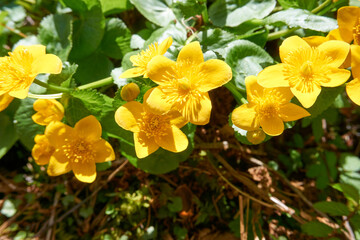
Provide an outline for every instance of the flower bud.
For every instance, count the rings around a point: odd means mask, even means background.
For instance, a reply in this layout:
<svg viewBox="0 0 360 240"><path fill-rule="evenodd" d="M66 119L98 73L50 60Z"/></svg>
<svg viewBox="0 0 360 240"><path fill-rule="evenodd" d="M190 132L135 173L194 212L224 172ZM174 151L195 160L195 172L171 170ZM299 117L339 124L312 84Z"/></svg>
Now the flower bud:
<svg viewBox="0 0 360 240"><path fill-rule="evenodd" d="M59 102L53 99L39 99L34 102L33 107L35 111L38 111L32 117L33 121L38 124L47 126L50 122L55 121L61 121L64 116L64 109L63 105Z"/></svg>
<svg viewBox="0 0 360 240"><path fill-rule="evenodd" d="M35 143L35 144L32 150L32 155L35 161L38 165L44 165L48 164L51 157L55 150L55 149L49 142L46 136L44 135L37 134L34 139Z"/></svg>
<svg viewBox="0 0 360 240"><path fill-rule="evenodd" d="M126 101L132 101L136 99L140 92L140 89L138 85L134 83L130 83L126 85L121 89L121 98Z"/></svg>
<svg viewBox="0 0 360 240"><path fill-rule="evenodd" d="M253 144L258 144L262 142L265 138L266 136L263 130L259 129L260 130L248 131L246 135L248 141L252 143Z"/></svg>
<svg viewBox="0 0 360 240"><path fill-rule="evenodd" d="M12 101L14 98L8 94L6 93L2 95L0 95L0 111L1 111L8 107L8 106Z"/></svg>

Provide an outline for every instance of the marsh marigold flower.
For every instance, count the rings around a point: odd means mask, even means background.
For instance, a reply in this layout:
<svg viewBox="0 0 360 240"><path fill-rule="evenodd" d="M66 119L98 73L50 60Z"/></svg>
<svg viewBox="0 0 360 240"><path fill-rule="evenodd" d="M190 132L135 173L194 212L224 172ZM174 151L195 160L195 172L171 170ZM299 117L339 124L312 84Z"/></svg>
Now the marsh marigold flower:
<svg viewBox="0 0 360 240"><path fill-rule="evenodd" d="M280 56L282 63L267 67L258 74L258 83L264 87L270 88L277 87L290 87L291 91L305 108L312 107L321 91L321 87L336 87L345 83L350 76L350 71L339 68L344 62L349 52L349 44L342 41L331 40L323 43L316 47L312 47L304 40L297 36L293 36L284 40L280 47Z"/></svg>
<svg viewBox="0 0 360 240"><path fill-rule="evenodd" d="M150 45L147 50L142 50L139 54L131 56L130 60L135 68L132 68L127 70L119 76L121 77L119 78L131 78L141 76L145 77L143 78L148 78L147 70L147 66L151 59L156 56L165 54L167 50L171 45L173 40L172 41L172 37L167 37L161 44L155 43Z"/></svg>
<svg viewBox="0 0 360 240"><path fill-rule="evenodd" d="M14 98L10 96L10 95L6 93L7 94L4 94L0 95L0 111L2 111L6 108L7 108Z"/></svg>
<svg viewBox="0 0 360 240"><path fill-rule="evenodd" d="M255 76L250 76L245 79L248 103L242 105L234 110L232 114L232 121L235 126L248 131L256 131L262 129L267 134L271 136L276 136L281 134L284 130L284 122L293 121L310 115L306 110L299 106L289 102L293 96L289 88L279 87L281 88L265 88L259 85Z"/></svg>
<svg viewBox="0 0 360 240"><path fill-rule="evenodd" d="M0 57L0 95L6 94L6 93L13 97L23 99L27 96L29 88L36 76L41 73L46 73L57 74L61 72L62 64L61 59L52 54L45 54L45 46L39 45L33 45L31 46L18 46L14 51L9 53L9 56Z"/></svg>
<svg viewBox="0 0 360 240"><path fill-rule="evenodd" d="M35 161L38 165L44 165L49 164L50 159L53 154L55 150L55 149L50 143L46 136L38 134L34 137L35 144L32 150L32 155Z"/></svg>
<svg viewBox="0 0 360 240"><path fill-rule="evenodd" d="M182 152L187 148L188 144L187 136L180 130L187 122L178 111L171 111L165 114L159 115L150 112L147 106L138 102L133 101L125 104L116 110L115 119L118 125L125 129L134 133L134 139L135 151L138 158L142 158L146 157L157 150L160 147L172 152ZM145 101L149 93L148 92L144 96Z"/></svg>
<svg viewBox="0 0 360 240"><path fill-rule="evenodd" d="M150 79L159 85L150 94L146 102L147 104L154 113L165 113L172 109L180 112L186 120L194 124L203 125L209 122L212 106L208 91L221 86L230 81L232 77L232 73L231 69L224 61L213 59L204 62L203 54L199 42L193 42L183 47L180 52L176 62L173 61L163 56L157 56L152 59L148 65L148 75Z"/></svg>
<svg viewBox="0 0 360 240"><path fill-rule="evenodd" d="M258 144L265 140L266 136L263 130L262 129L258 129L260 130L247 131L246 136L247 140L253 144Z"/></svg>
<svg viewBox="0 0 360 240"><path fill-rule="evenodd" d="M50 122L55 121L61 121L64 116L64 109L63 105L59 102L53 99L39 99L34 102L33 107L35 111L38 111L32 117L33 121L38 124L41 125L48 125Z"/></svg>
<svg viewBox="0 0 360 240"><path fill-rule="evenodd" d="M94 116L88 116L77 122L73 128L59 121L50 123L45 130L45 135L51 146L55 149L50 159L47 171L48 175L53 176L64 174L72 170L78 180L84 182L90 183L94 181L96 177L96 163L100 163L114 160L115 156L113 148L108 142L101 138L102 130L100 123Z"/></svg>
<svg viewBox="0 0 360 240"><path fill-rule="evenodd" d="M129 83L122 87L121 92L120 94L122 99L126 101L131 101L135 100L140 93L140 89L138 85L135 83Z"/></svg>

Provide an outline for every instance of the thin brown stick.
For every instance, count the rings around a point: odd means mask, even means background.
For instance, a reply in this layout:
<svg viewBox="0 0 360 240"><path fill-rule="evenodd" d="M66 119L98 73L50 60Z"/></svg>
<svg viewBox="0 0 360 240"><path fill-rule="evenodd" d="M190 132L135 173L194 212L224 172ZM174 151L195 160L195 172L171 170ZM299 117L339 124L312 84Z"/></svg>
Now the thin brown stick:
<svg viewBox="0 0 360 240"><path fill-rule="evenodd" d="M0 25L1 25L9 30L14 33L24 38L25 38L27 37L28 36L18 30L12 28L7 26L6 24L2 23L0 23Z"/></svg>
<svg viewBox="0 0 360 240"><path fill-rule="evenodd" d="M239 201L240 215L240 239L243 240L247 240L247 238L245 238L245 234L244 229L245 231L244 222L244 216L243 212L244 214L243 198L240 194L238 197Z"/></svg>
<svg viewBox="0 0 360 240"><path fill-rule="evenodd" d="M56 192L54 199L53 207L52 208L51 215L49 220L49 224L52 225L54 224L55 217L56 211L56 207L59 201L59 199L61 195L61 193L60 192ZM46 240L49 240L53 239L51 237L53 234L53 232L51 228L50 229L47 233L46 236Z"/></svg>

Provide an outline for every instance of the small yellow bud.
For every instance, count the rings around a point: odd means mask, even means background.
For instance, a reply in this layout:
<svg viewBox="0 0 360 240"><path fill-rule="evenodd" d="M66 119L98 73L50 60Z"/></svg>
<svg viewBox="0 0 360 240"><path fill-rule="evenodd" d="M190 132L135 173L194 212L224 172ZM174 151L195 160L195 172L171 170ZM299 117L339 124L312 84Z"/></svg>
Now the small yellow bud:
<svg viewBox="0 0 360 240"><path fill-rule="evenodd" d="M132 101L136 99L140 92L140 89L138 85L134 83L130 83L126 85L121 89L121 98L126 101Z"/></svg>
<svg viewBox="0 0 360 240"><path fill-rule="evenodd" d="M248 131L246 135L248 141L252 143L253 144L258 144L262 142L265 138L266 136L263 130L259 129L260 130Z"/></svg>

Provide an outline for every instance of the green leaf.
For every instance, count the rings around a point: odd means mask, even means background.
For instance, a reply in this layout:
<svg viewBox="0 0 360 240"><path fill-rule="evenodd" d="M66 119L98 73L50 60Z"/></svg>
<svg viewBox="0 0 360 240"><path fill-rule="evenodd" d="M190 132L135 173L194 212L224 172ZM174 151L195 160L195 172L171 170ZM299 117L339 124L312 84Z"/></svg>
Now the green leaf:
<svg viewBox="0 0 360 240"><path fill-rule="evenodd" d="M206 6L198 2L201 2L197 0L179 0L181 1L177 1L170 6L177 17L177 19L181 20L183 18L187 19L194 16L199 15L201 15L202 11L204 10Z"/></svg>
<svg viewBox="0 0 360 240"><path fill-rule="evenodd" d="M67 121L72 125L73 125L78 121L84 117L90 115L94 115L97 119L101 121L102 117L103 117L109 112L113 111L112 102L113 100L109 97L96 91L97 90L93 90L87 89L89 90L78 90L70 93L71 98L63 100L68 104L65 104L66 109L65 113Z"/></svg>
<svg viewBox="0 0 360 240"><path fill-rule="evenodd" d="M322 88L321 92L313 106L307 109L306 110L312 115L307 118L315 118L329 108L340 93L344 92L344 86L340 86L338 87L330 88L322 87Z"/></svg>
<svg viewBox="0 0 360 240"><path fill-rule="evenodd" d="M307 234L316 237L326 237L331 233L333 229L327 225L323 223L316 221L310 221L312 222L308 222L302 225L301 226L302 231Z"/></svg>
<svg viewBox="0 0 360 240"><path fill-rule="evenodd" d="M130 0L100 0L102 8L102 10L105 16L108 15L116 14L120 13L124 11L130 10L134 7L133 6L130 2Z"/></svg>
<svg viewBox="0 0 360 240"><path fill-rule="evenodd" d="M114 67L112 62L102 53L95 53L85 58L78 60L77 59L78 68L75 74L74 73L74 77L77 83L81 85L96 81L97 80L105 78L109 76L110 76L111 71Z"/></svg>
<svg viewBox="0 0 360 240"><path fill-rule="evenodd" d="M360 158L356 156L349 153L342 153L340 157L340 164L342 168L342 170L347 171L359 171L360 169Z"/></svg>
<svg viewBox="0 0 360 240"><path fill-rule="evenodd" d="M51 84L64 87L71 88L69 87L74 87L72 81L72 76L75 74L78 67L78 65L76 64L71 64L67 62L63 63L63 68L60 74L52 74L49 76L48 83ZM51 92L49 89L48 92Z"/></svg>
<svg viewBox="0 0 360 240"><path fill-rule="evenodd" d="M247 1L227 0L217 0L210 6L209 11L209 16L215 26L223 27L224 26L234 27L244 22L254 18L261 19L269 15L272 11L276 5L276 0L251 0ZM243 4L241 3L246 2Z"/></svg>
<svg viewBox="0 0 360 240"><path fill-rule="evenodd" d="M34 144L35 144L34 139L35 135L44 133L45 128L46 127L35 124L31 118L31 116L36 113L33 109L33 105L34 99L27 98L22 100L18 109L15 114L14 119L14 123L16 131L18 134L20 140L24 145L27 149L31 150Z"/></svg>
<svg viewBox="0 0 360 240"><path fill-rule="evenodd" d="M44 18L40 23L38 38L41 44L46 45L47 52L52 53L58 56L62 61L66 61L68 57L72 47L72 16L65 14L60 15L56 14L57 15L49 15Z"/></svg>
<svg viewBox="0 0 360 240"><path fill-rule="evenodd" d="M123 135L120 140L120 148L121 154L125 156L134 166L141 169L146 172L153 174L163 174L171 171L175 169L179 166L179 163L186 160L192 152L194 144L193 142L194 134L196 126L189 123L181 129L188 137L189 141L189 145L187 149L182 152L176 153L165 150L160 148L155 152L144 158L138 159L135 152L133 138L132 133L127 131L132 134L126 136L126 139Z"/></svg>
<svg viewBox="0 0 360 240"><path fill-rule="evenodd" d="M338 190L339 191L343 192L346 198L354 200L357 204L358 203L360 199L359 192L355 187L349 184L345 183L337 183L332 185L333 188Z"/></svg>
<svg viewBox="0 0 360 240"><path fill-rule="evenodd" d="M131 2L137 9L142 15L150 21L158 25L163 27L168 25L171 22L175 20L175 16L173 12L169 6L164 1L160 0L130 0Z"/></svg>
<svg viewBox="0 0 360 240"><path fill-rule="evenodd" d="M227 62L232 69L233 73L233 78L237 87L245 90L245 77L252 75L257 75L265 66L270 65L273 61L272 57L262 48L255 44L249 41L245 40L237 40L230 43L226 49L226 53L225 62Z"/></svg>
<svg viewBox="0 0 360 240"><path fill-rule="evenodd" d="M3 204L1 211L0 211L2 215L3 215L9 218L15 215L17 211L16 206L16 205L15 201L8 199L6 199Z"/></svg>
<svg viewBox="0 0 360 240"><path fill-rule="evenodd" d="M199 33L198 37L202 47L204 51L208 50L212 50L218 53L224 57L225 57L225 49L230 42L234 41L235 38L236 40L236 35L227 31L221 30L223 29L217 28L213 29L209 28L210 29L205 29Z"/></svg>
<svg viewBox="0 0 360 240"><path fill-rule="evenodd" d="M0 137L1 135L0 142L0 159L7 153L10 148L14 145L18 138L12 119L7 115L3 112L0 112Z"/></svg>
<svg viewBox="0 0 360 240"><path fill-rule="evenodd" d="M71 0L61 0L69 7L80 16L73 22L73 47L70 54L70 57L76 59L83 58L93 53L97 49L101 42L104 32L105 25L105 21L99 0L79 0L75 1Z"/></svg>
<svg viewBox="0 0 360 240"><path fill-rule="evenodd" d="M345 204L339 202L335 202L323 201L322 202L318 202L313 205L315 208L332 216L346 216L350 214L350 212Z"/></svg>
<svg viewBox="0 0 360 240"><path fill-rule="evenodd" d="M183 207L182 204L182 198L180 197L173 197L169 199L170 201L167 205L167 206L169 210L169 211L174 212L179 212L181 211Z"/></svg>
<svg viewBox="0 0 360 240"><path fill-rule="evenodd" d="M309 29L322 32L328 32L338 27L335 19L327 17L315 15L310 12L306 10L300 9L288 9L283 11L278 12L270 16L265 19L266 23L272 25L279 24L286 24L291 28L298 27L306 29Z"/></svg>
<svg viewBox="0 0 360 240"><path fill-rule="evenodd" d="M85 208L87 207L82 207L81 209L80 207L79 214L79 215L83 217L83 218L87 218L93 214L93 208L91 207Z"/></svg>
<svg viewBox="0 0 360 240"><path fill-rule="evenodd" d="M278 0L278 2L284 9L293 8L298 8L299 6L297 0Z"/></svg>
<svg viewBox="0 0 360 240"><path fill-rule="evenodd" d="M117 18L111 18L106 21L105 33L101 43L101 50L108 56L115 59L120 59L127 53L133 51L130 47L131 32L127 27L123 21Z"/></svg>

